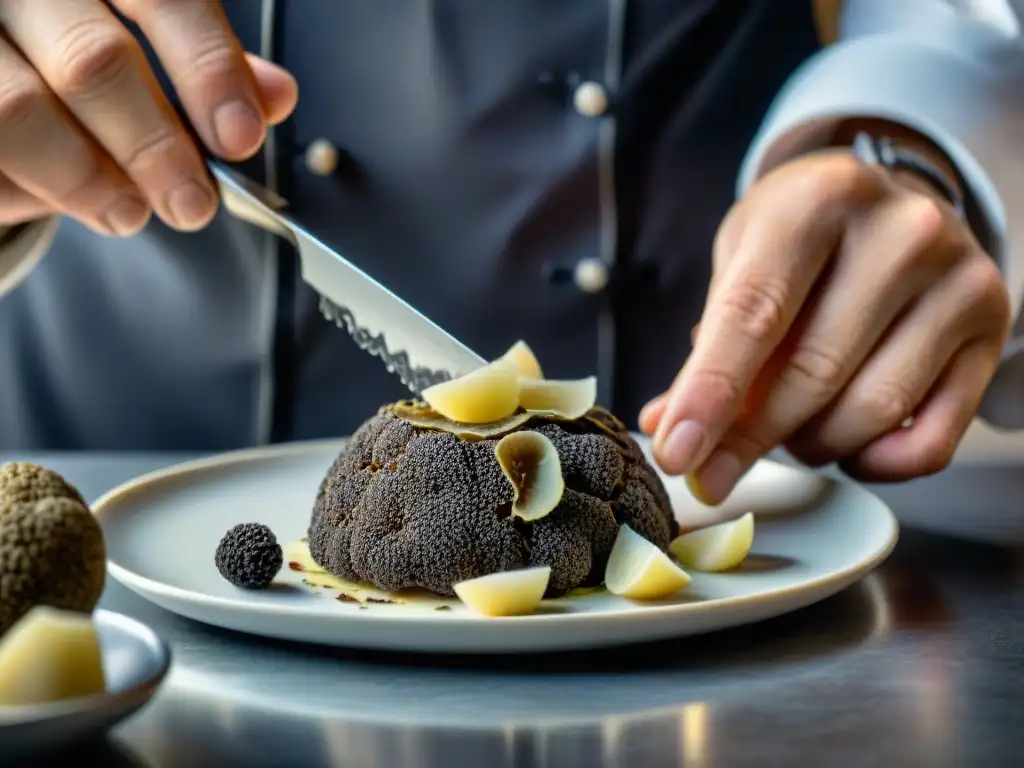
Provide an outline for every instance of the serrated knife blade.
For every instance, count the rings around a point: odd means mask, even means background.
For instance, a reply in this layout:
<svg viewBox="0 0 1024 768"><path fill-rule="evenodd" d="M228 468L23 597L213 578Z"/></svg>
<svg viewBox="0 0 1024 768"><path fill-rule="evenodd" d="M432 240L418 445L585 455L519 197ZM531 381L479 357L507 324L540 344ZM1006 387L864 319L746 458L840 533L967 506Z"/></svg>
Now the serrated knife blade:
<svg viewBox="0 0 1024 768"><path fill-rule="evenodd" d="M230 214L283 237L295 245L300 260L302 278L321 295L321 313L347 332L361 349L381 359L388 371L396 375L416 396L431 385L464 375L486 364L485 360L359 268L323 243L283 211L285 200L235 170L210 159L208 166L219 188L224 206Z"/></svg>

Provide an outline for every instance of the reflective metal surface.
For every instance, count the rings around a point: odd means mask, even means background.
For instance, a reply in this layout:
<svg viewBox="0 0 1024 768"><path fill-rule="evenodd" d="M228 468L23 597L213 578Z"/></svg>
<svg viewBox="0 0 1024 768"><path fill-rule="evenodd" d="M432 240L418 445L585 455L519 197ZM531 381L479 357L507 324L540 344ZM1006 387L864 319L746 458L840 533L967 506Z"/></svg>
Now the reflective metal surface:
<svg viewBox="0 0 1024 768"><path fill-rule="evenodd" d="M199 766L476 766L523 768L530 766L876 766L1017 766L1024 722L1024 560L1016 553L906 531L891 560L864 582L819 605L784 618L695 639L606 652L503 660L401 656L328 650L264 641L208 628L168 614L111 583L102 605L138 617L158 631L173 646L174 667L162 690L146 709L115 731L93 759L83 746L74 759L89 755L96 765ZM90 498L136 474L184 457L94 457L28 456L63 473Z"/></svg>

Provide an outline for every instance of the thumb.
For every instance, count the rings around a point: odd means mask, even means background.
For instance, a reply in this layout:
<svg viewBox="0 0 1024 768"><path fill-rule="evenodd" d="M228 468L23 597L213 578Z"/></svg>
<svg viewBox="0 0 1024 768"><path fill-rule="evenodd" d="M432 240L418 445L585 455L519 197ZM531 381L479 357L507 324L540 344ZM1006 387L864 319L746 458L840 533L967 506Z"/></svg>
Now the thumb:
<svg viewBox="0 0 1024 768"><path fill-rule="evenodd" d="M295 108L298 98L298 85L294 77L285 69L253 54L247 53L246 57L257 83L262 104L267 121L272 125L277 125L287 119Z"/></svg>

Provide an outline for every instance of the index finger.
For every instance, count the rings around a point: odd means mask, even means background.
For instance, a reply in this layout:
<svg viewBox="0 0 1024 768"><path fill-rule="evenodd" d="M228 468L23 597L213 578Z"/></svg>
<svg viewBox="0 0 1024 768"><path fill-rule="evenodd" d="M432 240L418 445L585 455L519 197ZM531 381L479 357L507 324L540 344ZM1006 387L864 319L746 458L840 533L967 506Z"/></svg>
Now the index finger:
<svg viewBox="0 0 1024 768"><path fill-rule="evenodd" d="M692 473L704 462L741 411L757 375L788 332L838 241L838 228L806 215L795 218L779 206L778 215L759 215L746 228L733 253L722 256L723 272L717 276L700 324L700 331L692 352L669 391L664 412L654 436L654 453L661 467L671 474Z"/></svg>
<svg viewBox="0 0 1024 768"><path fill-rule="evenodd" d="M171 80L185 110L201 139L216 154L228 160L244 159L257 151L265 138L267 121L258 93L256 80L220 3L214 0L112 0L117 9L136 23L148 40Z"/></svg>

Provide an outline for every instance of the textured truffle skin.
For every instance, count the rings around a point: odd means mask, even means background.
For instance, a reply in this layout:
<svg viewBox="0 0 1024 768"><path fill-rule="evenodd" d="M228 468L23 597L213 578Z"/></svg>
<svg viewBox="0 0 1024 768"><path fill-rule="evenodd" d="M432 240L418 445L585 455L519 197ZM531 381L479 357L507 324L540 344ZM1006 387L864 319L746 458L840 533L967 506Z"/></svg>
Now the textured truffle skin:
<svg viewBox="0 0 1024 768"><path fill-rule="evenodd" d="M26 497L35 500L8 502L5 498L0 506L0 636L4 633L34 606L39 605L90 613L100 598L105 582L105 547L101 527L88 508L74 499L66 497L40 497L30 491Z"/></svg>
<svg viewBox="0 0 1024 768"><path fill-rule="evenodd" d="M227 532L218 545L215 555L215 564L220 574L235 586L246 589L264 589L270 584L283 565L283 551L274 534L267 526L257 523L243 523L235 526Z"/></svg>
<svg viewBox="0 0 1024 768"><path fill-rule="evenodd" d="M57 473L38 465L24 462L11 462L0 467L0 509L17 502L29 502L49 498L70 498L85 507L88 507L80 493Z"/></svg>
<svg viewBox="0 0 1024 768"><path fill-rule="evenodd" d="M549 438L559 453L566 488L559 506L543 519L527 524L510 516L513 488L504 475L493 452L498 439L467 441L448 433L418 429L385 408L358 429L325 476L316 495L308 536L312 559L340 579L364 581L391 592L418 586L442 595L454 595L454 583L499 571L546 564L552 568L548 596L558 596L580 586L599 585L619 524L626 524L661 548L665 549L678 530L663 484L621 422L601 408L574 422L534 419L519 429L538 431Z"/></svg>

